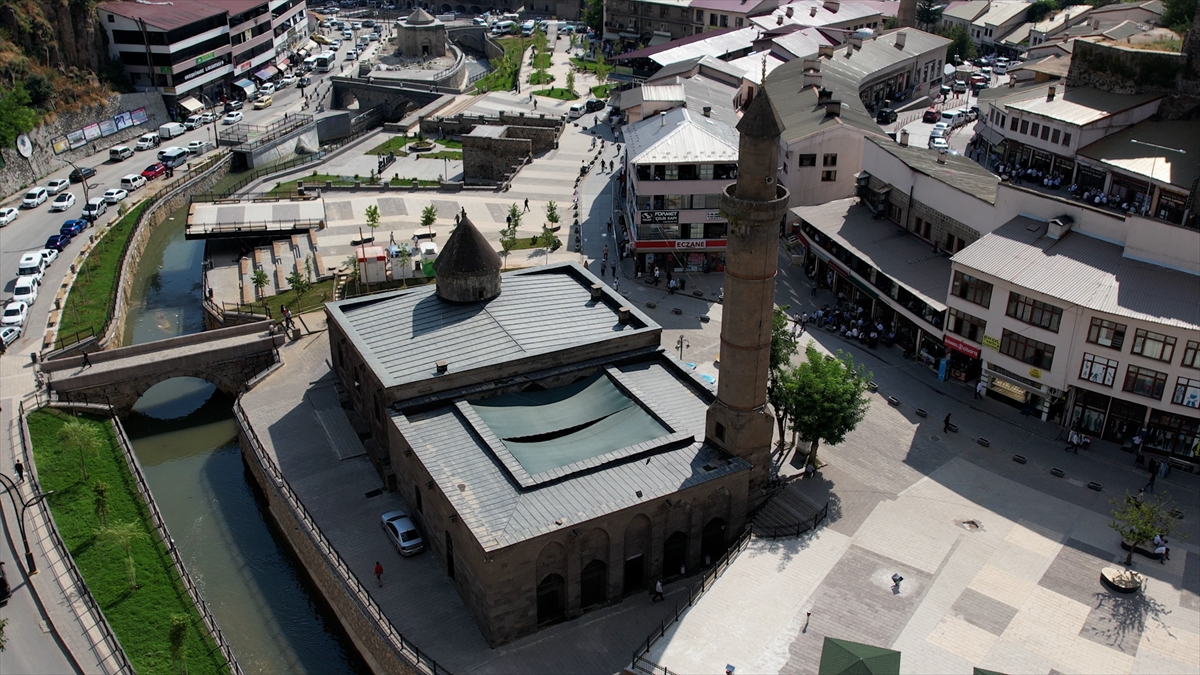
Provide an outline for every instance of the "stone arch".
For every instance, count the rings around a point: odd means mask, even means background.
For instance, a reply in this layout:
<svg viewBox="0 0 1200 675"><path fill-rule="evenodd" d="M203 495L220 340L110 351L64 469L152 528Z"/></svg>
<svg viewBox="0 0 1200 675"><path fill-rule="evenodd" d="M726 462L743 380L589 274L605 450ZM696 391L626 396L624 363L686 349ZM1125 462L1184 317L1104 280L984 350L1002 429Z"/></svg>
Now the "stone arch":
<svg viewBox="0 0 1200 675"><path fill-rule="evenodd" d="M566 614L566 580L561 574L548 574L538 582L536 604L537 617L536 621L538 626L546 625L563 620Z"/></svg>
<svg viewBox="0 0 1200 675"><path fill-rule="evenodd" d="M627 596L645 589L650 569L651 557L651 521L645 514L636 514L625 527L623 554L623 594Z"/></svg>
<svg viewBox="0 0 1200 675"><path fill-rule="evenodd" d="M703 528L701 536L701 561L706 566L716 563L728 548L728 522L720 517L710 519Z"/></svg>
<svg viewBox="0 0 1200 675"><path fill-rule="evenodd" d="M476 16L484 13L479 5L471 5L469 9L471 14Z"/></svg>
<svg viewBox="0 0 1200 675"><path fill-rule="evenodd" d="M539 582L549 574L560 574L565 580L567 567L567 550L561 543L551 541L544 546L538 555L535 572L536 578Z"/></svg>
<svg viewBox="0 0 1200 675"><path fill-rule="evenodd" d="M593 528L580 539L579 547L580 559L581 564L585 564L592 559L599 559L607 563L609 556L609 535L603 528Z"/></svg>
<svg viewBox="0 0 1200 675"><path fill-rule="evenodd" d="M667 578L685 576L687 572L686 562L689 538L687 533L677 530L668 535L664 541L663 548L663 577Z"/></svg>
<svg viewBox="0 0 1200 675"><path fill-rule="evenodd" d="M441 13L446 14L453 12L453 8L449 3L444 3L440 6L441 8Z"/></svg>
<svg viewBox="0 0 1200 675"><path fill-rule="evenodd" d="M459 14L464 14L468 12L465 5L460 4L455 6L455 12Z"/></svg>
<svg viewBox="0 0 1200 675"><path fill-rule="evenodd" d="M607 588L608 574L606 562L599 559L594 559L583 566L580 576L580 606L585 609L605 604L607 600Z"/></svg>

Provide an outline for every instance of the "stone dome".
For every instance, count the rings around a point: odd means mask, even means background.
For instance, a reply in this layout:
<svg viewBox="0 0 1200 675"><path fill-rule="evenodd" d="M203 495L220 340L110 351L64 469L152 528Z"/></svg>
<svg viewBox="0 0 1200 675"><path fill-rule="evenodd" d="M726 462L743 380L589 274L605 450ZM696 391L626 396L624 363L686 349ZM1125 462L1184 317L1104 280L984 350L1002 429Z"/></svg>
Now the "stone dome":
<svg viewBox="0 0 1200 675"><path fill-rule="evenodd" d="M437 297L450 302L470 303L488 300L499 295L501 291L501 258L468 218L463 215L458 226L451 234L435 261Z"/></svg>
<svg viewBox="0 0 1200 675"><path fill-rule="evenodd" d="M436 21L435 17L430 14L422 8L418 8L409 15L405 21L409 25L415 26L432 24Z"/></svg>

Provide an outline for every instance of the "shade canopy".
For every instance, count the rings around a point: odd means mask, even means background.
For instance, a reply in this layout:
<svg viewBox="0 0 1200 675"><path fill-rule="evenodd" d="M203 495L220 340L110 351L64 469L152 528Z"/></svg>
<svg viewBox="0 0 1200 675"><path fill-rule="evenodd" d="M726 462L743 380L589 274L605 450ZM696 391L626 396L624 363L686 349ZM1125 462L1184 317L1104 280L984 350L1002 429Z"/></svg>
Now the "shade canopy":
<svg viewBox="0 0 1200 675"><path fill-rule="evenodd" d="M825 637L819 669L819 675L899 675L900 670L901 652L850 641Z"/></svg>

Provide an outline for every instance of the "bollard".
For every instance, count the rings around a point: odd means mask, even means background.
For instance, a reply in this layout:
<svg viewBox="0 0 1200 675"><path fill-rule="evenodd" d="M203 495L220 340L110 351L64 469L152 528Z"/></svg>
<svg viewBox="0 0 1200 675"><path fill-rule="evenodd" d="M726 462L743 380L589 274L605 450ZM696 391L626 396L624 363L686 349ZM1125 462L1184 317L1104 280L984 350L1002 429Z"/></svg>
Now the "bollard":
<svg viewBox="0 0 1200 675"><path fill-rule="evenodd" d="M1057 477L1065 477L1065 472L1061 468L1053 467L1050 472L1053 475Z"/></svg>
<svg viewBox="0 0 1200 675"><path fill-rule="evenodd" d="M1022 464L1027 464L1027 459L1024 455L1017 454L1013 456L1013 461Z"/></svg>

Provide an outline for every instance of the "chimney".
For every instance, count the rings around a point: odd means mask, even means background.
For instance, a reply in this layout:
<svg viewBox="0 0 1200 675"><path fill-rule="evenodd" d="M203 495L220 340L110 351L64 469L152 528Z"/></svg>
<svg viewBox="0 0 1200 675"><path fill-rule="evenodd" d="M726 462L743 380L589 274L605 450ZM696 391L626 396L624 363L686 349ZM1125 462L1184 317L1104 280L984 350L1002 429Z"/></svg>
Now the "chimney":
<svg viewBox="0 0 1200 675"><path fill-rule="evenodd" d="M820 70L820 63L819 59L815 58L805 58L803 62L803 68L804 72Z"/></svg>
<svg viewBox="0 0 1200 675"><path fill-rule="evenodd" d="M448 370L448 362L444 360L440 360L435 363L437 374L445 374Z"/></svg>
<svg viewBox="0 0 1200 675"><path fill-rule="evenodd" d="M822 104L827 102L832 99L832 92L829 90L823 88L818 91L818 104Z"/></svg>
<svg viewBox="0 0 1200 675"><path fill-rule="evenodd" d="M803 86L806 88L811 87L820 87L822 83L822 75L819 70L809 71L804 72Z"/></svg>
<svg viewBox="0 0 1200 675"><path fill-rule="evenodd" d="M946 152L943 150L938 150L937 157L937 163L941 164L945 164L945 158Z"/></svg>
<svg viewBox="0 0 1200 675"><path fill-rule="evenodd" d="M895 43L895 48L903 50L905 46L907 33L904 30L896 34Z"/></svg>
<svg viewBox="0 0 1200 675"><path fill-rule="evenodd" d="M1047 102L1054 101L1056 94L1056 86L1049 86L1047 93Z"/></svg>
<svg viewBox="0 0 1200 675"><path fill-rule="evenodd" d="M626 325L630 322L631 314L631 308L628 306L621 306L618 310L618 320L621 325Z"/></svg>
<svg viewBox="0 0 1200 675"><path fill-rule="evenodd" d="M830 100L826 102L826 115L836 117L840 116L841 110L841 102L836 100Z"/></svg>
<svg viewBox="0 0 1200 675"><path fill-rule="evenodd" d="M909 143L909 132L902 129L900 133L899 142L900 146L904 147L908 147Z"/></svg>
<svg viewBox="0 0 1200 675"><path fill-rule="evenodd" d="M818 58L824 57L828 58L832 58L835 50L833 45L823 44L818 46Z"/></svg>
<svg viewBox="0 0 1200 675"><path fill-rule="evenodd" d="M837 13L840 7L840 0L824 0L823 8L832 13Z"/></svg>
<svg viewBox="0 0 1200 675"><path fill-rule="evenodd" d="M703 116L707 117L711 117L712 107L710 106L704 106L702 110L702 112Z"/></svg>
<svg viewBox="0 0 1200 675"><path fill-rule="evenodd" d="M785 14L787 18L792 18L794 13L793 7L789 6L785 9Z"/></svg>
<svg viewBox="0 0 1200 675"><path fill-rule="evenodd" d="M817 7L813 5L810 9L810 17L815 17L817 12Z"/></svg>
<svg viewBox="0 0 1200 675"><path fill-rule="evenodd" d="M665 127L666 117L666 112L660 112L659 114L661 125L661 126Z"/></svg>
<svg viewBox="0 0 1200 675"><path fill-rule="evenodd" d="M780 15L776 17L776 21L777 25L782 25L783 21L784 21L784 17Z"/></svg>
<svg viewBox="0 0 1200 675"><path fill-rule="evenodd" d="M602 286L599 284L593 284L590 288L591 301L599 301L602 296Z"/></svg>
<svg viewBox="0 0 1200 675"><path fill-rule="evenodd" d="M845 54L847 58L853 56L854 46L852 43L847 43L847 48Z"/></svg>
<svg viewBox="0 0 1200 675"><path fill-rule="evenodd" d="M853 33L848 36L848 44L855 48L861 49L863 41L863 39L861 35L857 33Z"/></svg>

